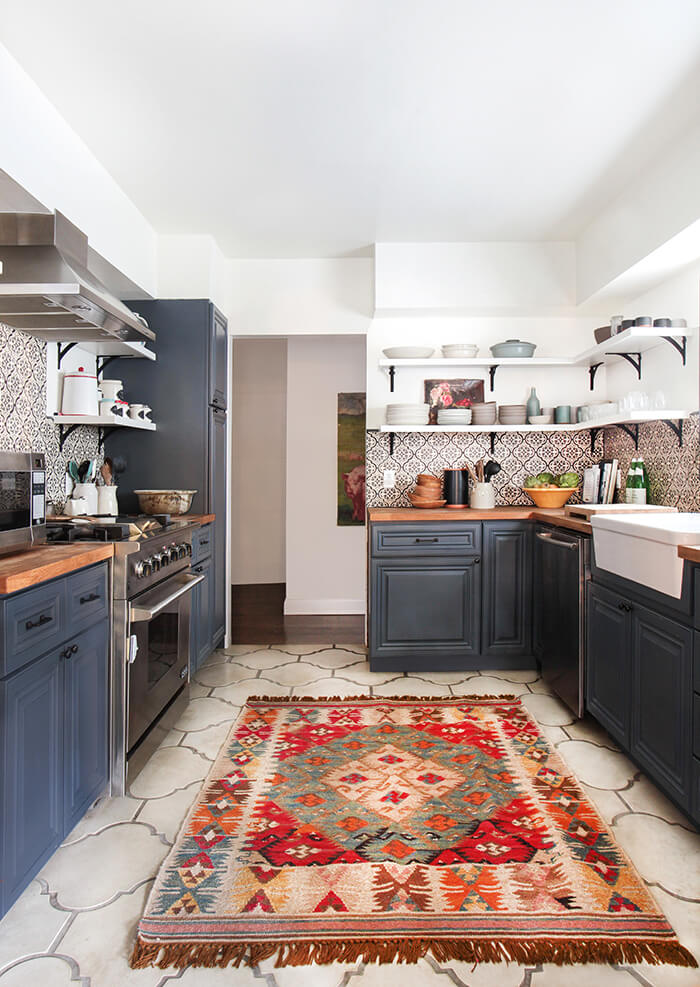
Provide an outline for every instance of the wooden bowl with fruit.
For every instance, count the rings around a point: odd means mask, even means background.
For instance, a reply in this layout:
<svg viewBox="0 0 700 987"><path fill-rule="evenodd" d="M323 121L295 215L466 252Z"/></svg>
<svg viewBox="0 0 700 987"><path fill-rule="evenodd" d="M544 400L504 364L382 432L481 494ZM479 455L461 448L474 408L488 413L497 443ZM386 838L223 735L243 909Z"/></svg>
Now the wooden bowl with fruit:
<svg viewBox="0 0 700 987"><path fill-rule="evenodd" d="M545 472L526 478L523 490L532 500L536 506L545 509L559 508L563 507L574 493L579 490L580 478L576 472L570 471L559 475Z"/></svg>

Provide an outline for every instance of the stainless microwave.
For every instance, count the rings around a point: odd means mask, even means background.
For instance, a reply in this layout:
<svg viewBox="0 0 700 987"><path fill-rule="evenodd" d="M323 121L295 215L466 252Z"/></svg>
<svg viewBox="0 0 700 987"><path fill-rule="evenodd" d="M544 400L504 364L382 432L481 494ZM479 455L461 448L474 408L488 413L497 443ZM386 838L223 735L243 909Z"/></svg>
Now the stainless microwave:
<svg viewBox="0 0 700 987"><path fill-rule="evenodd" d="M45 456L41 453L0 452L0 554L15 552L46 541L46 483Z"/></svg>

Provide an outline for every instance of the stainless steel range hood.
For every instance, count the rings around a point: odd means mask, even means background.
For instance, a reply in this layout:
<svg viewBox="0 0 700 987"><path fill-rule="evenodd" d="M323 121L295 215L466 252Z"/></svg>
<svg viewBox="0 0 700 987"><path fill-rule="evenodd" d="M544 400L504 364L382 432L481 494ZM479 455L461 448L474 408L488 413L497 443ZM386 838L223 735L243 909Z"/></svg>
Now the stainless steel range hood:
<svg viewBox="0 0 700 987"><path fill-rule="evenodd" d="M115 297L87 268L88 256L88 237L58 211L51 213L0 213L0 322L48 341L81 342L115 340L145 342L155 340L155 335L141 318Z"/></svg>

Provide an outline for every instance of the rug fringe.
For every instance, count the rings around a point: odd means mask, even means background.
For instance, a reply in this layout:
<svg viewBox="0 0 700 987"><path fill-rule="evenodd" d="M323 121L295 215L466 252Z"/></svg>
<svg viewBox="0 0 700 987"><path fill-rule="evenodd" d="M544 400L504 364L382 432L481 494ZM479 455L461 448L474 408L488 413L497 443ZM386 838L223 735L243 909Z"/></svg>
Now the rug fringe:
<svg viewBox="0 0 700 987"><path fill-rule="evenodd" d="M394 702L410 702L418 704L425 703L450 705L468 703L476 704L482 701L515 702L520 703L520 698L513 694L495 694L477 695L425 697L409 695L399 696L370 696L366 694L361 695L312 697L306 696L249 696L245 704L258 703L268 703L298 705L308 705L316 703L321 703Z"/></svg>
<svg viewBox="0 0 700 987"><path fill-rule="evenodd" d="M503 939L489 940L408 938L380 940L338 940L241 943L222 942L162 944L139 940L135 944L130 963L132 968L202 967L253 966L276 955L275 967L331 964L337 962L415 963L430 951L437 962L458 961L473 963L515 962L521 964L551 963L556 965L629 963L666 964L694 968L698 965L692 953L677 941L639 940L631 939L619 940Z"/></svg>

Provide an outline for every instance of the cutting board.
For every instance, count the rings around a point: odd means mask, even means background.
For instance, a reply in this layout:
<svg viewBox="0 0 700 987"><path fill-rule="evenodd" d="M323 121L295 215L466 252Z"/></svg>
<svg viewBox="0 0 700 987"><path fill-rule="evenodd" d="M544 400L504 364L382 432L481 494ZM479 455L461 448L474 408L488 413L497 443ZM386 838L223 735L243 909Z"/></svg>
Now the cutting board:
<svg viewBox="0 0 700 987"><path fill-rule="evenodd" d="M678 512L676 507L657 505L636 505L624 504L580 504L568 505L564 508L566 516L587 520L595 513L615 513L666 512Z"/></svg>

